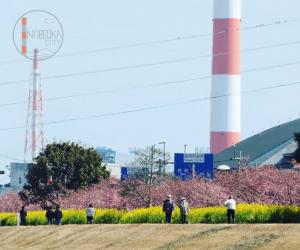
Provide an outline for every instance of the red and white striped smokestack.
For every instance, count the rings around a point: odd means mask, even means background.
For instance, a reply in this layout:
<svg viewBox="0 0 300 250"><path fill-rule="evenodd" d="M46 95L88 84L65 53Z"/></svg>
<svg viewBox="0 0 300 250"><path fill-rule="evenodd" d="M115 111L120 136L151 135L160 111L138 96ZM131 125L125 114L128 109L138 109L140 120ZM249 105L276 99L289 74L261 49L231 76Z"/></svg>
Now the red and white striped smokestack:
<svg viewBox="0 0 300 250"><path fill-rule="evenodd" d="M214 0L213 52L212 73L212 89L211 93L212 97L211 106L211 124L210 149L212 153L218 153L240 141L240 124L241 102L241 89L240 84L241 80L240 75L240 34L241 12L241 0Z"/></svg>

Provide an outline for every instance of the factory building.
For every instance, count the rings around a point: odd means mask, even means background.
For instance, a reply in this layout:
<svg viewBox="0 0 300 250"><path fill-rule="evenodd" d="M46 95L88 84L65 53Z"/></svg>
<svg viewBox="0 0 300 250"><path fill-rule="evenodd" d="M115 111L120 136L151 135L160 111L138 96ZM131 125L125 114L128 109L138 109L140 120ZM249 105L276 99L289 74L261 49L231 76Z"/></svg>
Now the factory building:
<svg viewBox="0 0 300 250"><path fill-rule="evenodd" d="M18 163L12 162L14 163L10 163L10 182L8 186L0 188L0 195L3 195L12 192L17 192L21 191L23 187L26 182L26 177L28 170L28 163Z"/></svg>
<svg viewBox="0 0 300 250"><path fill-rule="evenodd" d="M279 167L292 167L292 163L288 164L292 159L293 152L297 149L297 145L294 139L294 133L300 132L300 119L298 119L293 121L274 127L250 137L230 147L215 155L215 159L214 166L215 168L221 165L226 165L233 169L245 165L254 167L266 165L275 165Z"/></svg>

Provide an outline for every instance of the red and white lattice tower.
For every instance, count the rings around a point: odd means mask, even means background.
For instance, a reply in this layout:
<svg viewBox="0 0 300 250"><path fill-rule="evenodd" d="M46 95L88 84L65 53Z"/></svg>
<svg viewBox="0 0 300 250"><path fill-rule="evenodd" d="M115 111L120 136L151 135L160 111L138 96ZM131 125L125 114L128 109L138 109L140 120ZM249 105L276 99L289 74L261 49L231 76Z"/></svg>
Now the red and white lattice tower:
<svg viewBox="0 0 300 250"><path fill-rule="evenodd" d="M213 52L212 75L212 85L211 118L210 149L212 153L217 153L239 142L240 140L240 124L241 102L241 88L240 84L241 80L240 75L240 34L241 12L241 0L214 0Z"/></svg>
<svg viewBox="0 0 300 250"><path fill-rule="evenodd" d="M39 152L44 146L45 142L45 138L44 134L42 116L42 102L41 81L39 67L39 51L35 48L34 53L33 68L32 79L30 83L30 87L28 101L28 109L26 127L25 150L25 161L31 162L35 159Z"/></svg>

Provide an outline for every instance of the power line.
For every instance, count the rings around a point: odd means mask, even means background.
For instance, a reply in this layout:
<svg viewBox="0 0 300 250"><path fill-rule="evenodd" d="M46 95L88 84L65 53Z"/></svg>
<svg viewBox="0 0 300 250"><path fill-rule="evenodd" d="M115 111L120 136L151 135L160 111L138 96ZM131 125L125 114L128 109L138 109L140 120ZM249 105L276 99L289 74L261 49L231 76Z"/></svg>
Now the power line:
<svg viewBox="0 0 300 250"><path fill-rule="evenodd" d="M190 57L174 59L167 60L149 63L140 64L124 66L115 67L97 70L80 72L68 73L66 74L56 75L40 78L43 80L49 80L65 78L74 77L85 75L88 75L102 73L132 69L136 69L141 68L154 66L168 64L172 63L176 63L196 60L203 57L204 56L193 56L195 57ZM27 80L16 80L18 81L14 81L0 82L0 85L14 84L27 82Z"/></svg>
<svg viewBox="0 0 300 250"><path fill-rule="evenodd" d="M70 73L58 75L56 75L40 78L43 80L49 80L81 76L86 75L96 74L117 71L121 71L131 69L135 69L155 66L168 64L173 63L177 63L198 60L203 58L207 58L223 56L231 54L233 52L223 52L225 53L220 53L212 55L212 54L201 55L199 56L180 58L161 61L149 63L140 64L124 66L115 67L97 70L91 71L87 71ZM294 41L292 42L275 44L263 46L241 50L241 53L243 53L274 48L279 47L296 45L300 44L300 41ZM5 85L23 83L27 82L27 80L22 79L24 80L16 80L10 81L0 82L0 85Z"/></svg>
<svg viewBox="0 0 300 250"><path fill-rule="evenodd" d="M168 81L157 83L139 86L128 87L112 89L109 90L99 91L88 92L71 95L52 97L48 98L44 98L43 101L52 101L66 99L80 97L86 96L90 96L102 94L114 93L126 91L141 89L156 87L175 84L182 83L190 82L203 79L208 79L212 76L208 75L206 76L198 77L180 80L172 81ZM1 107L16 105L21 104L25 104L28 102L24 100L24 101L15 102L7 103L0 104L0 108Z"/></svg>
<svg viewBox="0 0 300 250"><path fill-rule="evenodd" d="M245 30L249 30L269 27L271 26L285 24L295 22L300 22L300 19L289 19L291 20L284 19L286 20L281 20L268 23L264 23L245 27L245 28L236 29L228 30L223 30L218 32L212 33L213 32L207 33L198 34L183 36L178 36L174 38L158 40L154 40L145 42L136 43L124 45L119 46L109 47L97 49L85 51L80 51L56 56L56 58L61 58L65 57L81 55L97 53L101 52L117 50L122 49L126 49L135 47L139 47L153 45L166 43L184 40L199 39L199 38L218 35L226 33L235 32Z"/></svg>
<svg viewBox="0 0 300 250"><path fill-rule="evenodd" d="M188 104L197 103L214 99L217 99L235 95L239 95L241 93L229 93L231 94L227 94L209 97L178 102L166 104L158 105L147 107L135 109L101 114L86 116L72 118L48 122L44 123L44 125L48 125L64 123L76 121L94 119L106 117L110 117L120 115L140 112L145 111L155 110L164 108ZM242 95L254 93L269 90L286 87L292 86L300 84L300 81L285 83L278 84L278 85L244 91L241 92ZM8 131L10 130L23 129L27 127L25 126L18 126L16 127L4 128L0 129L0 132Z"/></svg>
<svg viewBox="0 0 300 250"><path fill-rule="evenodd" d="M53 101L67 99L76 98L86 96L91 96L103 94L116 93L126 91L142 89L157 87L172 85L183 83L191 82L199 80L211 79L211 75L206 75L202 76L174 81L168 81L157 83L156 83L145 85L129 87L119 88L101 91L97 91L81 93L77 94L61 96L46 98L43 99L44 102ZM291 66L298 65L300 64L300 61L294 61L296 62L292 62L281 64L265 66L241 71L241 73L249 73L258 71L267 70L285 67ZM23 100L24 101L19 101L7 103L4 103L0 104L0 107L4 107L23 104L27 104L27 101Z"/></svg>
<svg viewBox="0 0 300 250"><path fill-rule="evenodd" d="M3 158L16 161L23 161L23 160L9 156L5 154L0 154L0 157Z"/></svg>
<svg viewBox="0 0 300 250"><path fill-rule="evenodd" d="M56 59L68 57L72 57L80 55L84 55L98 53L102 52L113 51L123 49L127 49L131 48L148 46L152 45L161 44L179 41L197 39L205 37L209 37L218 35L226 33L247 30L259 29L285 24L291 23L300 22L300 19L284 19L280 20L274 21L267 23L262 23L254 25L244 27L244 28L228 30L223 30L218 32L212 33L213 32L198 34L183 36L179 36L167 39L163 39L147 41L143 42L127 44L123 45L108 47L101 48L97 49L80 51L67 53L62 55L58 55L52 58ZM23 60L8 60L4 61L0 61L0 66L4 65L28 62Z"/></svg>
<svg viewBox="0 0 300 250"><path fill-rule="evenodd" d="M273 69L285 67L299 65L300 63L300 61L296 61L292 62L281 64L266 66L264 66L259 68L249 69L241 72L244 73L248 73L258 71L268 70Z"/></svg>

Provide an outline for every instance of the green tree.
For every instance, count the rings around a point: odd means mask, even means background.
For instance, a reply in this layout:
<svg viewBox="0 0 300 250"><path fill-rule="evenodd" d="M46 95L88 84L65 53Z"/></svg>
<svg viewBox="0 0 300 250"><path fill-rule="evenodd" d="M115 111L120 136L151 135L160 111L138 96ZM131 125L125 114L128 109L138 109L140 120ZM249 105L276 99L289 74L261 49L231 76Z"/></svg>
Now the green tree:
<svg viewBox="0 0 300 250"><path fill-rule="evenodd" d="M59 201L61 196L69 194L79 189L87 187L93 184L99 183L101 178L105 179L109 178L109 173L104 165L102 167L102 160L98 153L92 148L86 148L76 143L64 142L62 143L58 143L48 144L44 150L42 150L36 159L36 163L30 164L28 168L27 181L23 189L19 194L20 198L27 204L38 204L42 207L45 208L50 205L59 205Z"/></svg>
<svg viewBox="0 0 300 250"><path fill-rule="evenodd" d="M294 134L294 139L297 143L297 148L295 152L295 157L297 162L299 163L300 161L300 132Z"/></svg>

